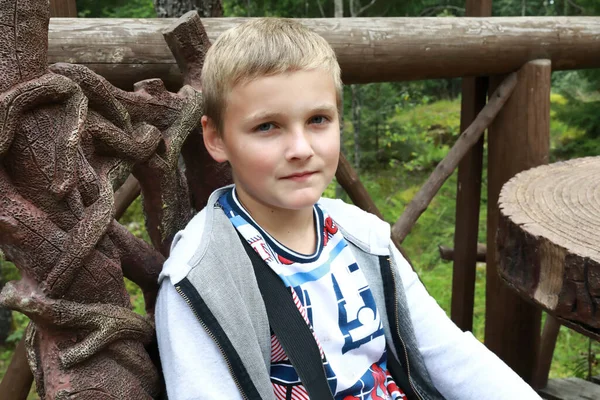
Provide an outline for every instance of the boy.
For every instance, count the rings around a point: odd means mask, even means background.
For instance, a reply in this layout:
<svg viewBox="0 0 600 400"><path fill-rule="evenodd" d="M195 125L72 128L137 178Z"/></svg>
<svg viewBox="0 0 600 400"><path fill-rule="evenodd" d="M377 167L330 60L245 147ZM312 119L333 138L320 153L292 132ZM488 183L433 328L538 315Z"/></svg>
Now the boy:
<svg viewBox="0 0 600 400"><path fill-rule="evenodd" d="M208 51L202 73L205 112L202 123L206 148L217 162L230 162L236 185L215 191L204 208L176 237L160 278L161 286L156 309L158 341L169 398L176 399L308 399L307 392L276 336L272 333L249 255L254 251L281 278L319 347L323 370L334 399L535 399L540 398L515 374L469 333L462 333L431 298L410 267L390 241L390 226L377 218L339 200L320 199L337 168L339 149L339 108L341 100L340 70L332 50L324 39L291 20L261 19L248 22L222 34ZM403 365L406 377L393 376L388 367L394 361Z"/></svg>

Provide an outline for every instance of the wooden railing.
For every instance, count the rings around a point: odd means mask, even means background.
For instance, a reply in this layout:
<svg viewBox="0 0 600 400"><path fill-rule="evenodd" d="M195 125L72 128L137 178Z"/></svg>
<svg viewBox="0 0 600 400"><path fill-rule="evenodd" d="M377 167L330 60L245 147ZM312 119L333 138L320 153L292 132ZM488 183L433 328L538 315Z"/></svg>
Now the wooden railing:
<svg viewBox="0 0 600 400"><path fill-rule="evenodd" d="M452 309L452 319L464 330L472 329L473 304L483 149L483 133L489 126L488 195L487 282L485 343L527 381L539 387L546 378L558 326L551 318L540 352L540 311L504 287L496 273L495 238L498 214L497 200L501 185L518 172L548 161L550 76L552 70L600 67L600 19L584 18L401 18L355 19L347 18L342 20L329 19L301 20L329 41L337 53L346 83L358 83L456 77L491 76L463 79L461 123L462 134L446 158L436 169L417 197L393 227L393 240L399 246L441 185L459 164L459 187L457 200ZM57 18L50 22L49 61L84 64L118 86L129 89L135 81L147 78L162 78L171 89L181 85L181 76L161 33L173 20L95 19L77 19ZM356 173L342 155L336 177L353 201L362 208L381 216ZM211 39L244 19L227 18L202 20ZM491 13L491 1L468 1L466 14L486 16ZM23 392L27 379L7 384L9 373L0 385L0 400L8 386L13 388L12 396ZM135 197L122 192L121 210ZM22 365L23 352L16 352L12 363ZM486 105L487 86L491 95Z"/></svg>

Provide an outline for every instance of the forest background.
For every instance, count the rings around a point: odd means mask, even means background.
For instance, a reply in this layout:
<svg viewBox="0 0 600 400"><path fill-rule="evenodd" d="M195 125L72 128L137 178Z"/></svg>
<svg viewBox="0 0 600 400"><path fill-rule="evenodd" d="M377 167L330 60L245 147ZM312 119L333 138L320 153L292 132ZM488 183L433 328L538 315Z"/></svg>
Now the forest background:
<svg viewBox="0 0 600 400"><path fill-rule="evenodd" d="M343 151L359 172L363 182L387 221L393 223L459 135L461 79L384 83L346 86L344 94ZM600 154L600 70L553 72L551 102L551 162L566 159ZM369 17L436 17L453 18L465 15L464 0L222 0L224 16L276 16L296 18L314 18L340 16ZM452 246L454 233L456 186L456 173L448 180L403 244L428 290L449 315L450 310L452 265L439 259L438 245ZM552 364L551 377L574 376L585 377L600 373L600 344L563 327L560 332ZM600 0L493 0L493 16L600 16ZM153 0L76 0L79 17L152 18L157 16ZM25 316L12 312L12 318L0 318L0 381L28 321ZM485 307L485 264L478 264L473 333L483 342ZM141 207L138 199L121 220L134 234L147 239ZM485 243L487 188L485 157L479 239ZM0 284L19 277L15 267L0 257ZM131 281L127 283L135 310L143 313L143 296ZM326 194L335 195L335 183ZM191 4L195 1L172 0Z"/></svg>

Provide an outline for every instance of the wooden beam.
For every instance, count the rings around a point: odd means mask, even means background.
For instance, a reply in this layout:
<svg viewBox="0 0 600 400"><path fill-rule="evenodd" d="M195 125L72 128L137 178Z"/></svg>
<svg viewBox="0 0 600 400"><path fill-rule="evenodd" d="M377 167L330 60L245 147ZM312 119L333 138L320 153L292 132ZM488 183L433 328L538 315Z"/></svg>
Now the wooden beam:
<svg viewBox="0 0 600 400"><path fill-rule="evenodd" d="M539 346L541 319L541 311L533 305L525 301L504 284L498 274L498 263L496 249L496 235L499 218L498 200L501 186L519 172L541 164L547 164L549 151L549 124L551 73L551 64L549 60L539 60L526 63L518 72L518 82L514 92L489 128L488 186L487 257L485 344L521 376L526 382L531 383ZM501 81L502 77L492 77L489 86L494 87Z"/></svg>
<svg viewBox="0 0 600 400"><path fill-rule="evenodd" d="M455 249L443 245L439 245L438 248L440 254L440 258L445 261L455 261ZM486 262L487 256L487 247L485 244L481 244L477 243L476 248L476 262Z"/></svg>
<svg viewBox="0 0 600 400"><path fill-rule="evenodd" d="M12 359L0 384L0 400L27 400L33 381L33 375L28 365L25 346L25 337L23 337L16 347Z"/></svg>
<svg viewBox="0 0 600 400"><path fill-rule="evenodd" d="M549 383L547 387L539 391L539 393L544 399L551 400L587 400L600 398L600 385L578 378L564 378L560 379L552 379Z"/></svg>
<svg viewBox="0 0 600 400"><path fill-rule="evenodd" d="M457 194L456 202L453 265L452 298L451 303L451 318L462 331L472 331L476 273L476 264L480 259L477 245L479 226L479 219L483 158L484 136L482 136L462 159L458 167ZM461 112L461 131L465 130L475 119L477 115L484 107L487 99L487 87L488 83L486 77L465 77L462 81ZM492 10L492 0L466 0L466 16L475 17L490 17Z"/></svg>
<svg viewBox="0 0 600 400"><path fill-rule="evenodd" d="M335 50L342 69L344 83L358 83L442 78L502 74L516 70L526 62L536 58L551 58L555 70L600 67L600 19L580 17L498 17L494 18L354 18L332 19L299 19L327 39ZM85 65L105 77L116 86L130 90L134 82L148 78L161 78L170 89L178 88L182 81L181 74L161 32L172 23L174 19L72 19L52 18L49 29L49 63L67 62ZM241 18L207 18L202 20L211 43L224 31L245 20Z"/></svg>
<svg viewBox="0 0 600 400"><path fill-rule="evenodd" d="M492 0L466 0L465 17L490 17L492 14Z"/></svg>
<svg viewBox="0 0 600 400"><path fill-rule="evenodd" d="M491 96L489 101L471 124L459 137L444 159L438 164L428 179L411 201L392 228L392 239L401 244L413 227L421 214L425 211L433 198L443 184L456 168L465 154L479 139L482 134L492 122L512 93L517 82L516 74L512 73L501 83Z"/></svg>
<svg viewBox="0 0 600 400"><path fill-rule="evenodd" d="M548 383L548 379L552 361L553 355L561 324L556 318L551 315L547 315L542 334L539 352L535 367L533 379L531 385L533 389L538 390L546 387Z"/></svg>
<svg viewBox="0 0 600 400"><path fill-rule="evenodd" d="M483 134L462 159L458 167L457 192L456 202L453 267L451 311L451 318L459 328L465 331L472 331L477 255L477 244L479 229L479 219L483 157L484 137ZM487 97L487 77L465 77L462 82L461 113L461 131L470 125L481 110L485 105Z"/></svg>
<svg viewBox="0 0 600 400"><path fill-rule="evenodd" d="M131 174L127 179L119 188L114 194L115 216L115 220L119 220L123 215L127 209L140 194L141 192L141 188L139 183L137 179Z"/></svg>
<svg viewBox="0 0 600 400"><path fill-rule="evenodd" d="M51 17L69 17L73 18L77 17L76 0L50 0L50 13Z"/></svg>

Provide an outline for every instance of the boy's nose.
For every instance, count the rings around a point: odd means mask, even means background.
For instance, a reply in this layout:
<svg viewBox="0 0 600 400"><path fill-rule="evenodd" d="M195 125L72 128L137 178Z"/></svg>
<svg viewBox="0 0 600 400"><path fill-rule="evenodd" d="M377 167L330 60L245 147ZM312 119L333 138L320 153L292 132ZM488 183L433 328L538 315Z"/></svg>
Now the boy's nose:
<svg viewBox="0 0 600 400"><path fill-rule="evenodd" d="M314 153L310 139L310 134L303 129L296 129L290 133L290 140L286 156L286 158L290 160L295 159L305 159L309 158L314 155Z"/></svg>

